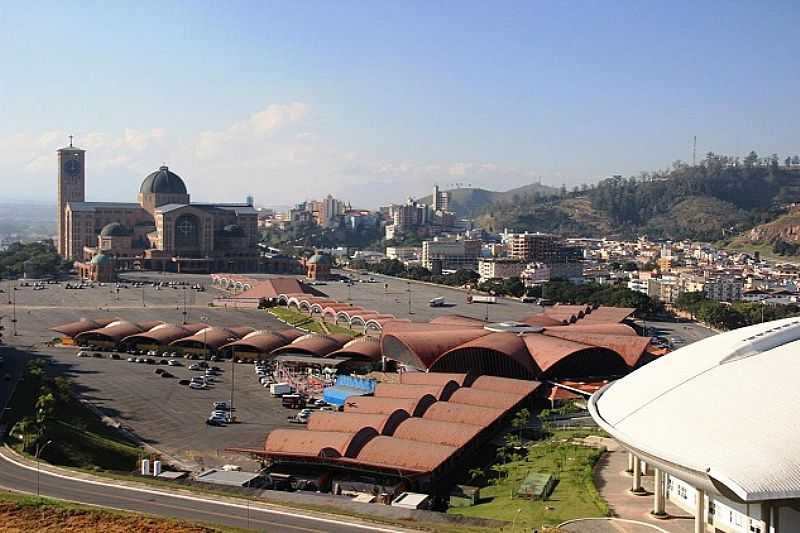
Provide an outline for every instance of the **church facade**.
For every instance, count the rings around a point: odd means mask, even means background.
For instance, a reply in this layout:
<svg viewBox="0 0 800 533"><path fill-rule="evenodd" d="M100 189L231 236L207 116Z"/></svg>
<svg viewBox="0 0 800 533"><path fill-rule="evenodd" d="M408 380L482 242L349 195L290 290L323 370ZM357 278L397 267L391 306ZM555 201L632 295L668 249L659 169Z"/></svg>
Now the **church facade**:
<svg viewBox="0 0 800 533"><path fill-rule="evenodd" d="M84 265L106 263L106 259L98 260L99 255L110 260L115 270L153 270L206 273L218 271L233 272L253 272L259 270L257 212L251 204L218 204L192 203L184 181L165 165L143 178L136 203L85 202L85 151L73 146L71 141L69 146L58 150L58 250L61 256Z"/></svg>

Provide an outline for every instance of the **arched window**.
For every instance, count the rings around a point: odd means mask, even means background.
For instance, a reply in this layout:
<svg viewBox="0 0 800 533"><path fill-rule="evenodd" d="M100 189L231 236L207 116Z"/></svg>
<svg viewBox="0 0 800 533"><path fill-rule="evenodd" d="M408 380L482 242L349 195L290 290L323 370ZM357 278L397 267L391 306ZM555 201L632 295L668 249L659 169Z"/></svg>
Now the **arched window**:
<svg viewBox="0 0 800 533"><path fill-rule="evenodd" d="M185 214L178 217L175 222L175 248L198 248L200 245L200 220L195 215L189 214Z"/></svg>

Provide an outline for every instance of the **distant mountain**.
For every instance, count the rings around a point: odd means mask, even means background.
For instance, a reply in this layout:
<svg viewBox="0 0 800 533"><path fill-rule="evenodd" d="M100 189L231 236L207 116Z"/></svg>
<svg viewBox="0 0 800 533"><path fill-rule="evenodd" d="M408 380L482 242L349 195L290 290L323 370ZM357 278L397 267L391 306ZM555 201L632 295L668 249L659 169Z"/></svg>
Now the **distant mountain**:
<svg viewBox="0 0 800 533"><path fill-rule="evenodd" d="M546 196L554 194L559 190L555 188L537 183L534 183L506 191L492 191L481 188L459 188L448 190L450 196L449 203L450 209L455 212L458 217L472 217L490 204L503 201L513 201L515 197L521 198L527 195L533 196L537 194ZM416 200L421 203L432 204L432 194Z"/></svg>

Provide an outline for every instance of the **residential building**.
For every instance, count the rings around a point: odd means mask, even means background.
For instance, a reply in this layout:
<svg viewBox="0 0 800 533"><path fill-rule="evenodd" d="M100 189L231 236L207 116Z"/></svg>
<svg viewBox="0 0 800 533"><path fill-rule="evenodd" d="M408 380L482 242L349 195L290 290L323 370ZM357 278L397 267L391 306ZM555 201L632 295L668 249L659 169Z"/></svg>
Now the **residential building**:
<svg viewBox="0 0 800 533"><path fill-rule="evenodd" d="M521 280L526 287L530 287L536 285L547 282L551 279L551 269L546 263L529 263L520 275Z"/></svg>
<svg viewBox="0 0 800 533"><path fill-rule="evenodd" d="M481 250L482 242L477 240L441 240L435 237L434 240L424 241L422 248L422 266L431 270L441 270L476 269Z"/></svg>
<svg viewBox="0 0 800 533"><path fill-rule="evenodd" d="M493 279L505 279L513 277L520 277L526 266L525 262L509 258L481 258L478 262L478 272L482 281Z"/></svg>
<svg viewBox="0 0 800 533"><path fill-rule="evenodd" d="M562 242L559 236L541 233L526 233L508 234L504 235L510 257L519 260L527 262L550 262L556 260L562 247Z"/></svg>
<svg viewBox="0 0 800 533"><path fill-rule="evenodd" d="M739 278L719 278L708 280L704 286L704 291L707 298L713 300L731 302L737 301L742 299L743 281Z"/></svg>
<svg viewBox="0 0 800 533"><path fill-rule="evenodd" d="M405 263L419 261L422 253L422 247L386 247L385 254L387 259L395 259Z"/></svg>

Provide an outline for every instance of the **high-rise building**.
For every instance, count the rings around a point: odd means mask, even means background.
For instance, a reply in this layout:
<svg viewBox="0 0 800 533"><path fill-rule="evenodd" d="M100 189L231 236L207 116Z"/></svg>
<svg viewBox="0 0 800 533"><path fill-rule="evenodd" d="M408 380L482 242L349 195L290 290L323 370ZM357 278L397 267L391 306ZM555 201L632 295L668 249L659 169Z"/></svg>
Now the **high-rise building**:
<svg viewBox="0 0 800 533"><path fill-rule="evenodd" d="M507 234L506 239L509 255L511 258L527 262L552 262L558 258L562 245L561 240L558 236L541 233L530 233L526 232L517 234Z"/></svg>
<svg viewBox="0 0 800 533"><path fill-rule="evenodd" d="M421 263L424 267L433 270L434 263L440 264L442 269L448 270L469 269L476 270L481 251L482 243L478 240L445 240L433 239L435 240L423 242Z"/></svg>
<svg viewBox="0 0 800 533"><path fill-rule="evenodd" d="M449 202L450 196L448 191L440 191L438 185L435 185L433 190L432 201L432 207L434 212L436 211L449 212Z"/></svg>

